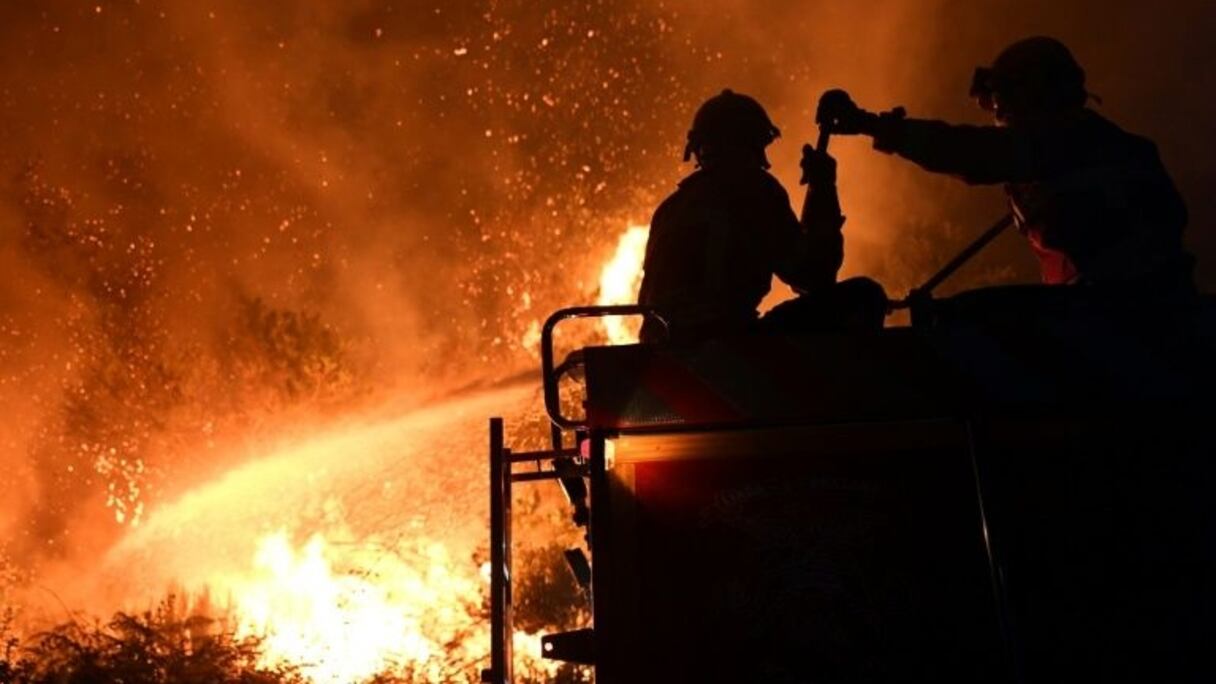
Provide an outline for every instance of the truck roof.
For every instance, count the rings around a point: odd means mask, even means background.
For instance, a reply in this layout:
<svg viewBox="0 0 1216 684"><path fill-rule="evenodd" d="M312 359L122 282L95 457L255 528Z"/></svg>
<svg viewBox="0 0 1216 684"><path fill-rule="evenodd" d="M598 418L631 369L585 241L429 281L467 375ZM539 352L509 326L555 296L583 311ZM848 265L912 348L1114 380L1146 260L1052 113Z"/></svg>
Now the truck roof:
<svg viewBox="0 0 1216 684"><path fill-rule="evenodd" d="M890 328L870 334L827 334L808 336L743 336L715 339L688 346L636 345L586 348L587 418L590 427L624 431L648 431L693 428L913 420L942 418L979 412L1085 414L1160 406L1176 407L1209 401L1216 372L1216 307L1208 298L1166 305L1151 301L1098 299L1070 288L1004 287L976 290L939 302L930 326Z"/></svg>

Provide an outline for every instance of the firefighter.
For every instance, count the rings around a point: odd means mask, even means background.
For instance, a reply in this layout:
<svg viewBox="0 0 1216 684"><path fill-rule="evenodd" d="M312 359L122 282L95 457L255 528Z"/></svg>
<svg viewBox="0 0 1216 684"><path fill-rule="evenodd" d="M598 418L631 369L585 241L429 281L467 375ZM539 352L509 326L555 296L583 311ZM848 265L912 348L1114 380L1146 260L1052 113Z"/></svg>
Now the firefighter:
<svg viewBox="0 0 1216 684"><path fill-rule="evenodd" d="M700 106L687 137L684 161L695 160L696 168L656 210L651 224L638 303L658 308L668 322L672 341L695 341L709 337L754 332L808 332L832 329L881 328L888 302L879 284L862 278L835 282L843 257L842 217L835 187L835 162L826 154L805 146L802 165L811 189L801 222L794 213L785 189L767 170L770 166L764 150L780 135L763 108L753 98L726 90ZM800 295L759 319L757 310L771 286L774 273ZM656 324L649 322L642 329L642 341L651 342L666 337Z"/></svg>
<svg viewBox="0 0 1216 684"><path fill-rule="evenodd" d="M970 126L907 118L901 107L879 115L859 108L844 91L829 91L824 105L834 133L870 135L877 150L902 156L933 172L952 174L971 184L1004 184L1016 224L1039 259L1042 282L1049 284L1090 284L1125 293L1191 292L1193 260L1183 247L1182 234L1187 218L1186 208L1149 140L1126 132L1088 107L1085 73L1065 45L1051 37L1031 37L1008 46L990 66L976 69L970 94L995 118L995 126Z"/></svg>

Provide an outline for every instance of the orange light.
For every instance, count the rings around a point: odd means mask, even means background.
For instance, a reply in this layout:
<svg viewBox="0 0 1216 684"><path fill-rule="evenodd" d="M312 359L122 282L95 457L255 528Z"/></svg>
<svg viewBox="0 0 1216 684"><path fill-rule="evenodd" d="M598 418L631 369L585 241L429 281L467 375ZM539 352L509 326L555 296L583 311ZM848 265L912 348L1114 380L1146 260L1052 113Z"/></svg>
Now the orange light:
<svg viewBox="0 0 1216 684"><path fill-rule="evenodd" d="M107 555L104 584L127 585L119 601L143 602L147 590L171 585L190 597L205 598L217 616L225 616L239 637L261 637L261 665L291 664L314 684L359 682L381 675L428 683L461 681L489 660L490 640L483 609L489 588L485 563L469 553L476 545L461 527L438 523L446 516L476 515L476 502L453 498L450 509L417 509L410 520L368 530L373 519L400 514L413 493L423 492L439 473L429 469L449 459L426 459L437 448L463 452L479 440L473 426L494 408L518 405L531 397L531 386L524 385L455 399L404 415L346 423L270 444L261 455L155 509ZM537 679L553 674L558 664L541 659L540 634L515 632L516 672ZM390 475L348 507L344 494L349 487L367 482L367 471ZM467 433L470 438L451 444L451 435Z"/></svg>
<svg viewBox="0 0 1216 684"><path fill-rule="evenodd" d="M635 225L628 227L619 240L614 255L602 268L600 278L600 291L597 303L603 305L632 304L636 302L643 274L643 265L650 226ZM619 317L601 318L605 334L610 344L629 344L637 341L640 328L640 321Z"/></svg>

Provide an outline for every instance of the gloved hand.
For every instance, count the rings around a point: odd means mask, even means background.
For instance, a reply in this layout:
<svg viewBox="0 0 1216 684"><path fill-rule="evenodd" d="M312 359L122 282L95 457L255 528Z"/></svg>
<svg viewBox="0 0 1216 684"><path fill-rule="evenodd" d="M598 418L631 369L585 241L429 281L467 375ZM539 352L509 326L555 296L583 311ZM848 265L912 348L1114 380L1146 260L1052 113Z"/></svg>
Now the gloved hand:
<svg viewBox="0 0 1216 684"><path fill-rule="evenodd" d="M802 157L800 163L802 171L801 184L808 184L813 187L821 187L835 183L837 163L827 152L816 150L811 144L805 144L802 149Z"/></svg>
<svg viewBox="0 0 1216 684"><path fill-rule="evenodd" d="M845 90L834 89L825 92L819 100L816 116L816 122L820 127L827 125L833 134L849 135L862 134L872 135L879 116L861 108L854 102Z"/></svg>

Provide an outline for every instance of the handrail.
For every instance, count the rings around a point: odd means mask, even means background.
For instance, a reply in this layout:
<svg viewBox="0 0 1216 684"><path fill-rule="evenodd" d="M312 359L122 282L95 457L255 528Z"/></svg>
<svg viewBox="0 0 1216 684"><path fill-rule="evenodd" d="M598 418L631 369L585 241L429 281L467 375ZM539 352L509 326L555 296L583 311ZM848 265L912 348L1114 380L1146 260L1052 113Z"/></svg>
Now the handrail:
<svg viewBox="0 0 1216 684"><path fill-rule="evenodd" d="M542 377L546 411L552 423L560 429L570 430L585 427L587 421L568 418L561 413L559 383L562 377L582 361L568 359L555 368L553 345L553 333L558 324L569 319L594 317L619 316L641 316L645 319L654 321L661 325L665 331L670 330L667 322L653 307L633 304L631 305L603 305L572 307L559 310L550 316L543 325L541 337Z"/></svg>

